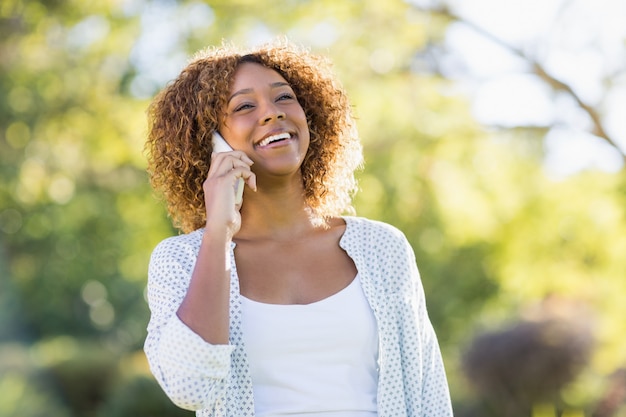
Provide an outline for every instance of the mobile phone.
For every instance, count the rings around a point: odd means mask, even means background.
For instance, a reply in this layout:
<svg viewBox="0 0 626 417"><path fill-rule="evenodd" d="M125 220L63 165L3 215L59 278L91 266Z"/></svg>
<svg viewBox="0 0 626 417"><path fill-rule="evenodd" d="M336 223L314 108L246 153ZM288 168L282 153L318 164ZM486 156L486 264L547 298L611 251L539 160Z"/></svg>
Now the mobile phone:
<svg viewBox="0 0 626 417"><path fill-rule="evenodd" d="M218 131L214 131L212 137L213 151L216 153L229 152L234 150L226 141L221 135ZM239 205L242 201L244 185L244 181L243 178L239 178L235 186L235 203Z"/></svg>

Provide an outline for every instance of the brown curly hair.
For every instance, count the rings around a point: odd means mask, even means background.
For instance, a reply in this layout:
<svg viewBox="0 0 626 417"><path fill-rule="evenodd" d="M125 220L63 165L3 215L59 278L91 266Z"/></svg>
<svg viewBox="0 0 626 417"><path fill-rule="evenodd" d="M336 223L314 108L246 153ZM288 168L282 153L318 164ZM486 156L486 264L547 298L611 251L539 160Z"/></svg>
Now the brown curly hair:
<svg viewBox="0 0 626 417"><path fill-rule="evenodd" d="M354 172L362 164L362 151L347 95L332 72L329 60L282 39L246 51L229 44L208 48L197 53L176 79L157 94L148 109L149 126L146 147L150 180L154 189L162 194L175 227L186 233L204 226L206 222L203 183L208 173L212 153L211 134L217 129L224 112L234 73L242 62L254 62L276 71L289 83L305 113L310 131L310 145L301 168L306 202L310 210L320 219L352 212L351 198L357 188Z"/></svg>

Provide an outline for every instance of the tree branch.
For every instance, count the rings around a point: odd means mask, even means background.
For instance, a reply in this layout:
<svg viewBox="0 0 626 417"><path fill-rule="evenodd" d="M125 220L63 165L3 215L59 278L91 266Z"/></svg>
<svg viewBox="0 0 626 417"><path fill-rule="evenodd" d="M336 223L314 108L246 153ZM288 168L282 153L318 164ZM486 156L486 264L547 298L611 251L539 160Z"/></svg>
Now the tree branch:
<svg viewBox="0 0 626 417"><path fill-rule="evenodd" d="M578 105L590 118L593 125L592 134L602 139L620 153L626 164L626 150L622 150L615 140L607 133L601 118L597 110L592 106L584 101L574 90L571 86L552 75L536 60L527 55L524 51L509 44L476 24L461 17L453 12L446 6L427 10L432 13L437 14L452 21L462 23L492 42L506 49L530 64L533 73L550 86L554 91L563 91L574 99Z"/></svg>

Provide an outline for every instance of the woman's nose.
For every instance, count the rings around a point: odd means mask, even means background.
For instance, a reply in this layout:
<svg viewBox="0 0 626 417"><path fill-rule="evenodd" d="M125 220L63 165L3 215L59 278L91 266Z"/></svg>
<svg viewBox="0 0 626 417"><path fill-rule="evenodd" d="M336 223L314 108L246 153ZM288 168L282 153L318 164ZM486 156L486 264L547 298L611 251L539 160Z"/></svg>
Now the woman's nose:
<svg viewBox="0 0 626 417"><path fill-rule="evenodd" d="M280 120L284 119L286 116L285 112L277 107L275 104L270 102L265 105L263 115L261 119L262 124L265 124L275 119Z"/></svg>

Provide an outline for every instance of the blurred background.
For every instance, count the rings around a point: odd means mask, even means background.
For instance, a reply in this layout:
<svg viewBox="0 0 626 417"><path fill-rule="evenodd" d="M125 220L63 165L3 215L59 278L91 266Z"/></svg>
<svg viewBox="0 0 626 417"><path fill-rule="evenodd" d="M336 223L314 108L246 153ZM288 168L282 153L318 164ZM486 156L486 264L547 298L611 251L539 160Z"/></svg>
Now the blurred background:
<svg viewBox="0 0 626 417"><path fill-rule="evenodd" d="M193 51L228 40L251 45L282 35L330 57L354 104L366 158L355 203L358 214L390 223L403 230L414 247L424 283L430 313L443 350L456 416L626 416L626 168L626 3L621 0L472 0L428 1L288 0L263 3L257 0L186 1L164 0L1 0L0 15L0 417L192 416L170 404L150 375L142 350L149 315L144 295L149 254L159 241L176 233L148 184L143 147L146 130L145 111L151 97L180 71Z"/></svg>

